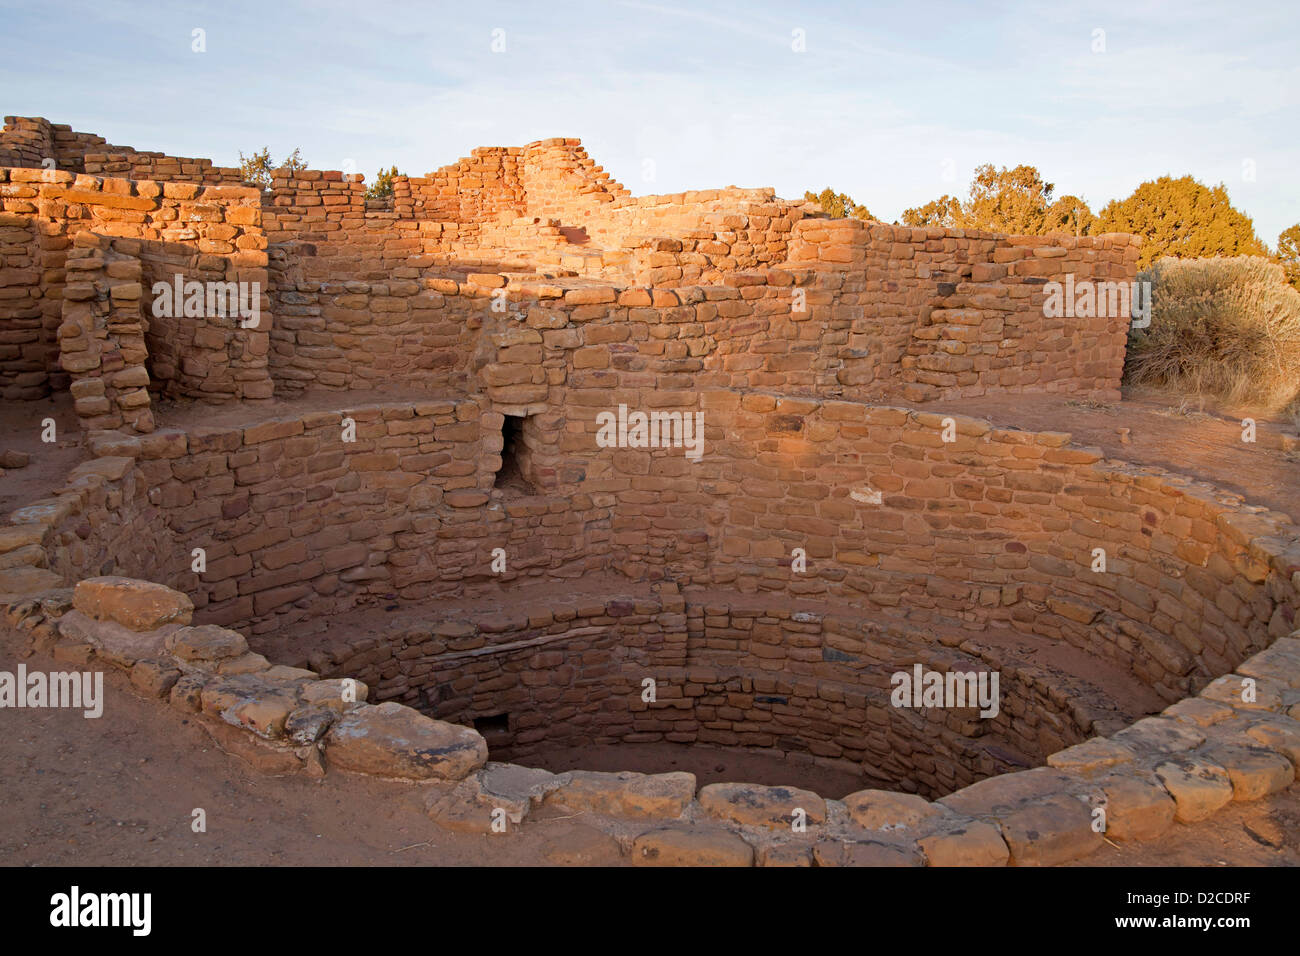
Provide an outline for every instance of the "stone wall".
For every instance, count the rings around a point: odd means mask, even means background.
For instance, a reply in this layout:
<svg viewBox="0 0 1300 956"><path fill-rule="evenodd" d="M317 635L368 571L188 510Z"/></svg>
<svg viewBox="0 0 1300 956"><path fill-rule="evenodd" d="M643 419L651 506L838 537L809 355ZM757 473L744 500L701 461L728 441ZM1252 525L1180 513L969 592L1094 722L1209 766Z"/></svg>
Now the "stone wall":
<svg viewBox="0 0 1300 956"><path fill-rule="evenodd" d="M39 399L50 393L50 374L57 368L57 348L52 327L58 324L46 322L42 281L45 233L32 218L4 211L0 216L0 397L7 401ZM0 183L0 190L7 190L8 184Z"/></svg>
<svg viewBox="0 0 1300 956"><path fill-rule="evenodd" d="M1295 628L1300 536L1287 519L1195 482L1106 460L1056 434L998 430L976 420L858 404L708 392L699 397L707 421L705 456L692 463L677 449L634 450L596 447L593 405L564 420L552 412L529 417L527 477L540 495L494 486L502 461L502 414L474 398L398 402L231 427L170 430L108 444L103 453L136 459L150 490L151 520L168 530L172 544L150 556L154 576L191 594L202 620L252 625L261 634L313 615L386 600L410 602L487 592L502 581L617 573L626 579L801 600L846 601L866 620L972 636L998 629L1061 642L1128 669L1168 703L1187 695ZM191 572L192 548L206 549L206 571ZM493 550L505 552L509 573L492 572ZM344 441L344 417L356 424L356 442ZM806 571L791 567L796 547L806 553ZM1094 570L1097 547L1105 550L1105 571ZM841 654L862 641L845 637L836 647ZM47 565L72 571L62 556Z"/></svg>
<svg viewBox="0 0 1300 956"><path fill-rule="evenodd" d="M7 116L0 134L0 167L47 168L122 179L201 183L209 185L243 185L240 169L216 167L210 159L176 157L160 152L139 151L131 147L110 145L101 136L73 131L70 126L51 123L42 117L21 117Z"/></svg>
<svg viewBox="0 0 1300 956"><path fill-rule="evenodd" d="M696 743L727 748L763 748L796 763L816 763L856 773L888 788L942 795L996 773L1028 766L1104 727L1128 724L1083 682L989 649L975 656L936 642L930 632L863 620L846 606L838 613L793 609L784 601L684 594L666 585L659 593L631 593L611 598L537 599L502 613L443 607L423 626L397 626L381 635L362 637L344 625L332 640L304 655L283 638L258 646L271 657L331 675L354 675L368 684L374 700L397 700L437 718L463 724L490 721L489 744L503 759L527 761L549 748L616 743ZM918 663L935 670L1001 671L1001 710L994 719L978 719L978 707L914 712L890 706L890 674ZM645 679L654 680L655 701L644 700Z"/></svg>
<svg viewBox="0 0 1300 956"><path fill-rule="evenodd" d="M362 177L321 170L278 171L270 192L168 181L179 175L208 181L208 166L162 156L120 170L135 177L155 169L158 211L130 181L84 177L86 188L115 198L36 211L33 172L17 170L4 186L4 209L121 237L155 239L140 252L146 286L175 273L206 280L232 272L269 283L263 311L292 318L274 340L175 325L150 334L154 391L209 400L269 397L277 386L289 393L310 387L371 387L379 370L395 363L399 382L432 370L435 387L463 375L465 361L480 348L472 313L498 287L508 290L511 311L529 311L543 298L583 305L562 327L566 335L583 323L628 323L634 336L665 336L686 341L637 343L637 349L671 378L693 369L708 386L768 388L824 397L921 401L998 391L1065 392L1109 401L1117 396L1129 317L1053 319L1044 314L1044 283L1071 274L1079 281L1125 282L1134 278L1137 253L1133 237L1008 237L961 230L915 229L813 216L805 203L778 199L770 189L724 189L632 198L587 156L576 139L552 139L512 148L488 148L426 177L397 177L391 204L367 202ZM10 156L25 163L61 135L45 121L15 121ZM57 317L43 304L44 347L19 342L47 356ZM162 230L157 220L176 211L171 199L184 203L187 222ZM0 372L15 382L37 360L26 354ZM30 283L13 293L13 312L31 311ZM5 331L19 338L31 335L21 324ZM484 299L481 303L438 299L448 295ZM66 150L85 145L67 132ZM228 363L201 352L224 349Z"/></svg>
<svg viewBox="0 0 1300 956"><path fill-rule="evenodd" d="M164 182L183 182L207 185L240 187L245 186L243 171L236 167L217 167L210 159L171 156L161 152L145 152L110 146L107 151L86 152L83 159L84 173L98 176Z"/></svg>
<svg viewBox="0 0 1300 956"><path fill-rule="evenodd" d="M1048 318L1045 314L1045 284L1072 274L1077 282L1132 282L1135 277L1139 239L1126 235L1087 237L1012 237L967 230L917 229L844 220L807 220L796 225L790 251L790 267L814 263L840 274L833 296L834 310L849 320L841 323L844 361L838 380L876 395L896 381L905 397L914 400L981 394L994 390L1076 392L1107 400L1118 400L1130 315L1114 314L1085 318Z"/></svg>
<svg viewBox="0 0 1300 956"><path fill-rule="evenodd" d="M119 284L118 297L133 284L143 316L151 388L169 397L186 396L213 402L271 397L267 355L272 321L268 288L266 240L260 229L260 194L256 189L107 179L52 170L0 169L6 221L38 238L39 255L17 254L15 260L41 262L38 275L31 268L5 272L6 282L22 281L5 300L5 332L29 347L0 362L0 374L16 380L44 360L48 376L58 355L49 345L67 307L63 301L68 249L78 236L89 233L112 242L115 254L133 256L141 262L136 278ZM243 283L258 290L261 317L257 328L241 328L234 317L155 313L153 287L158 281L173 287L179 274L183 283ZM39 305L42 337L31 341L33 305ZM83 272L102 257L92 257L76 267ZM85 248L108 246L95 238Z"/></svg>
<svg viewBox="0 0 1300 956"><path fill-rule="evenodd" d="M1196 823L1231 803L1259 800L1294 783L1300 751L1300 639L1284 638L1202 692L1107 738L1098 736L1049 755L1047 767L1007 774L963 787L933 803L917 796L867 789L831 801L800 787L723 783L698 788L694 774L553 773L502 763L488 764L489 742L473 730L425 717L395 702L368 704L364 682L323 679L314 671L279 665L250 650L241 634L219 628L191 627L193 607L184 595L151 583L118 577L92 577L67 590L42 592L35 600L2 595L7 639L23 650L52 651L57 660L122 670L138 693L192 715L220 748L267 772L321 775L342 770L424 784L429 818L441 828L482 834L525 825L531 810L542 804L581 814L590 826L621 835L633 862L646 865L809 866L880 865L929 866L1052 865L1086 857L1105 840L1156 840L1176 823ZM1240 687L1249 682L1260 692L1247 700Z"/></svg>
<svg viewBox="0 0 1300 956"><path fill-rule="evenodd" d="M85 428L93 430L123 428L142 433L153 430L145 331L149 324L143 312L142 266L139 258L128 253L140 251L138 240L113 240L90 232L77 233L65 261L66 284L63 290L63 321L59 328L60 365L70 377L74 406Z"/></svg>

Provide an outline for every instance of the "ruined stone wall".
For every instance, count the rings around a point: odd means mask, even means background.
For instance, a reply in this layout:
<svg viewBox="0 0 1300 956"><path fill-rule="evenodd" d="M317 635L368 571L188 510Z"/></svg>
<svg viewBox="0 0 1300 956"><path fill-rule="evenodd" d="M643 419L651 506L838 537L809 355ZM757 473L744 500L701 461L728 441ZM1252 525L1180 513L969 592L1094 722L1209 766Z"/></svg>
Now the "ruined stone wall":
<svg viewBox="0 0 1300 956"><path fill-rule="evenodd" d="M519 173L521 147L481 147L473 150L471 156L419 178L401 177L408 189L395 190L395 206L400 213L409 208L412 218L442 222L473 223L496 218L503 213L518 214L524 211L524 189Z"/></svg>
<svg viewBox="0 0 1300 956"><path fill-rule="evenodd" d="M991 654L980 657L942 646L925 630L860 620L846 607L842 616L792 607L783 599L678 594L670 587L660 593L632 593L609 598L551 598L492 613L441 606L423 626L395 628L380 637L347 633L300 659L280 640L267 653L328 675L355 674L369 686L374 700L397 700L441 719L465 724L490 719L489 745L505 759L528 761L544 748L616 743L667 742L765 748L799 760L865 772L867 779L906 790L939 795L1006 769L1038 763L1048 754L1085 738L1099 720L1116 716L1079 699L1062 699L1071 679ZM890 675L918 663L937 671L1001 671L1001 709L995 718L977 719L978 707L922 711L892 707ZM655 681L655 701L643 700L644 679Z"/></svg>
<svg viewBox="0 0 1300 956"><path fill-rule="evenodd" d="M21 279L23 284L5 308L12 323L3 330L19 338L30 338L32 299L39 300L43 337L29 344L29 352L0 361L0 374L15 377L32 372L39 351L51 372L53 334L63 317L67 250L78 235L87 232L113 239L115 252L140 259L139 279L117 284L125 289L137 281L146 330L150 387L166 395L191 397L213 402L270 397L271 389L267 355L272 320L268 287L266 240L260 228L259 192L251 188L104 179L57 170L0 169L5 215L29 221L42 254L35 284L30 269L6 274L10 280ZM261 317L258 328L241 328L232 316L154 315L152 290L156 282L174 285L177 274L187 281L257 284ZM94 261L78 266L84 271Z"/></svg>
<svg viewBox="0 0 1300 956"><path fill-rule="evenodd" d="M0 133L0 167L47 168L114 178L240 186L243 178L240 169L216 167L211 159L178 157L155 151L140 151L128 146L111 145L101 136L73 131L70 126L51 123L42 117L18 117L8 116Z"/></svg>
<svg viewBox="0 0 1300 956"><path fill-rule="evenodd" d="M588 155L577 138L552 138L530 144L522 149L519 169L519 180L525 194L524 214L544 220L555 219L566 225L583 226L587 218L600 215L601 209L629 195L628 190L616 181Z"/></svg>
<svg viewBox="0 0 1300 956"><path fill-rule="evenodd" d="M1300 540L1290 522L1190 482L1100 461L1095 453L1063 445L1065 436L996 430L974 420L956 419L957 441L943 442L941 416L839 402L824 403L717 392L702 396L707 425L706 456L693 464L677 449L595 448L593 405L567 417L537 415L535 436L544 449L560 434L587 443L585 455L542 456L531 464L540 496L492 489L501 460L501 415L470 399L356 409L357 442L343 442L341 411L248 426L158 433L139 442L151 499L175 542L159 565L163 580L185 588L206 619L255 624L257 633L364 600L472 596L507 580L616 572L633 581L674 580L684 586L810 600L849 601L863 619L974 635L994 627L1059 640L1129 669L1166 701L1193 691L1295 627ZM189 573L193 547L209 548L206 573ZM495 548L506 550L509 574L490 571ZM1106 549L1106 571L1094 571L1095 547ZM791 568L795 547L806 553L806 571ZM738 661L748 670L763 668L757 657Z"/></svg>
<svg viewBox="0 0 1300 956"><path fill-rule="evenodd" d="M0 212L0 397L7 401L40 399L50 392L50 375L57 367L57 346L53 337L57 322L45 319L45 292L55 296L56 290L42 288L44 234L34 218L7 212ZM0 182L0 191L10 191L8 184Z"/></svg>
<svg viewBox="0 0 1300 956"><path fill-rule="evenodd" d="M141 244L134 240L113 240L88 231L76 234L65 261L67 281L63 291L62 323L59 328L59 363L70 377L75 410L87 430L128 428L139 433L153 430L145 331L148 324L143 311L142 263L136 254Z"/></svg>
<svg viewBox="0 0 1300 956"><path fill-rule="evenodd" d="M88 151L83 154L84 172L91 175L163 182L184 182L208 185L241 187L245 185L243 172L238 167L217 167L211 159L171 156L157 151L145 152L109 146L106 151Z"/></svg>
<svg viewBox="0 0 1300 956"><path fill-rule="evenodd" d="M592 214L585 228L597 245L624 249L631 253L627 268L638 284L659 287L671 287L718 283L727 273L779 266L788 259L793 226L809 215L804 203L776 198L774 189L727 189L623 198Z"/></svg>
<svg viewBox="0 0 1300 956"><path fill-rule="evenodd" d="M54 144L54 129L47 119L7 116L4 120L4 127L0 134L0 166L16 166L42 168L45 159L57 159Z"/></svg>
<svg viewBox="0 0 1300 956"><path fill-rule="evenodd" d="M837 330L842 338L844 366L837 376L842 384L862 387L860 394L875 395L892 380L902 383L904 396L916 400L978 394L994 389L1082 393L1117 400L1130 315L1114 314L1085 318L1049 318L1044 315L1045 283L1072 273L1077 281L1130 283L1135 279L1139 239L1130 235L1015 237L965 230L917 229L845 220L807 220L794 227L789 267L814 264L842 274L833 294L834 310L846 319Z"/></svg>

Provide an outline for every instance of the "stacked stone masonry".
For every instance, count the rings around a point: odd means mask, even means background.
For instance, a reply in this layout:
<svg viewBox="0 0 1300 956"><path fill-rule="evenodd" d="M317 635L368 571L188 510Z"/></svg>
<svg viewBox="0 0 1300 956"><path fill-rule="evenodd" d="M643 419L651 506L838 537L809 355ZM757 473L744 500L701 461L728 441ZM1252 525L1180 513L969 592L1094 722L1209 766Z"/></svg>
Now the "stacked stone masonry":
<svg viewBox="0 0 1300 956"><path fill-rule="evenodd" d="M769 190L725 189L633 198L570 138L486 150L423 177L397 177L391 202L367 201L362 177L317 170L282 171L264 193L206 162L135 151L38 119L9 118L0 141L0 381L5 400L40 400L70 390L91 457L0 529L0 596L17 635L65 659L123 667L140 691L197 714L224 747L276 772L343 770L421 781L438 825L483 832L503 806L514 827L544 803L596 814L636 862L787 865L1055 863L1095 849L1092 809L1107 807L1110 837L1139 840L1289 784L1300 756L1300 533L1289 519L1198 481L1106 459L1063 434L1002 429L950 412L948 400L999 391L1117 398L1128 318L1049 319L1043 307L1047 280L1132 281L1138 252L1134 237L1016 237L828 219ZM487 760L491 751L526 763L546 748L587 741L760 748L798 764L851 770L879 788L832 801L794 788L696 784L691 774L555 774ZM1002 713L891 708L889 674L912 665L1001 673ZM599 417L620 407L702 419L703 456L693 462L678 448L602 447ZM159 307L159 283L256 284L260 318L254 325ZM1130 677L1131 700L1110 699L1081 676L1038 665L1024 649L1050 646ZM350 620L398 607L381 635L358 638ZM212 425L163 409L227 405ZM603 598L558 598L555 582L583 583ZM446 758L428 764L409 740L433 743ZM259 411L259 402L301 397L311 405ZM807 836L790 832L796 806L810 822ZM647 676L660 688L654 703L640 697Z"/></svg>

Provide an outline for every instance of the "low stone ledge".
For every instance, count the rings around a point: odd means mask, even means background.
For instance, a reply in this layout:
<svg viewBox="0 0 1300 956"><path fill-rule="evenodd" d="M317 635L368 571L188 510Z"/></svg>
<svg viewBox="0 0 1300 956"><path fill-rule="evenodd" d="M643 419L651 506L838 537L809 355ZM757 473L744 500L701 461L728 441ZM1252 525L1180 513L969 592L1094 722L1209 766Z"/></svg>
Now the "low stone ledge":
<svg viewBox="0 0 1300 956"><path fill-rule="evenodd" d="M1157 766L1155 772L1161 783L1174 799L1176 805L1175 818L1178 822L1191 823L1204 819L1233 799L1233 788L1227 772L1223 767L1199 757L1180 755Z"/></svg>
<svg viewBox="0 0 1300 956"><path fill-rule="evenodd" d="M810 791L792 787L768 786L740 783L720 783L703 787L699 794L699 804L704 814L740 825L773 829L790 828L796 823L807 825L820 825L827 821L827 807L823 798Z"/></svg>
<svg viewBox="0 0 1300 956"><path fill-rule="evenodd" d="M686 825L674 825L649 830L636 837L631 847L631 858L634 865L645 866L677 866L748 867L754 864L754 848L742 838L723 829Z"/></svg>
<svg viewBox="0 0 1300 956"><path fill-rule="evenodd" d="M76 584L74 591L74 608L89 617L101 621L114 621L134 631L153 631L166 624L189 625L195 607L186 595L162 585L123 577L109 576L84 579Z"/></svg>
<svg viewBox="0 0 1300 956"><path fill-rule="evenodd" d="M942 815L942 809L919 796L877 789L869 789L847 795L842 800L849 818L857 825L868 830L916 829L925 822L934 820Z"/></svg>
<svg viewBox="0 0 1300 956"><path fill-rule="evenodd" d="M589 812L619 817L673 819L681 816L695 797L696 779L692 773L674 772L650 775L628 771L618 772L572 771L559 776L546 801L580 812Z"/></svg>
<svg viewBox="0 0 1300 956"><path fill-rule="evenodd" d="M460 780L487 762L487 746L481 735L468 728L433 720L408 707L391 702L377 705L362 705L342 715L325 737L326 754L330 765L346 770L379 776L418 780L429 779Z"/></svg>
<svg viewBox="0 0 1300 956"><path fill-rule="evenodd" d="M918 840L918 845L929 866L940 867L988 866L1005 866L1010 857L1010 852L999 828L995 825L978 821L970 821L951 828L933 833Z"/></svg>

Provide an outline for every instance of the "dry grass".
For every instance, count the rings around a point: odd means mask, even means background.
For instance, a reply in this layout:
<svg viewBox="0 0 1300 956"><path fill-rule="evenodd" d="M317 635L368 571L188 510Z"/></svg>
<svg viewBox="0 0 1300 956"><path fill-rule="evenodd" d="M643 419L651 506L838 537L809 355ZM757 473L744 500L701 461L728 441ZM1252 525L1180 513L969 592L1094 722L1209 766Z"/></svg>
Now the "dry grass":
<svg viewBox="0 0 1300 956"><path fill-rule="evenodd" d="M1109 414L1114 414L1116 410L1114 405L1112 404L1090 399L1072 399L1065 402L1066 406L1081 408L1094 411L1100 411Z"/></svg>
<svg viewBox="0 0 1300 956"><path fill-rule="evenodd" d="M1300 419L1300 293L1287 285L1282 268L1258 256L1188 260L1162 259L1138 278L1152 282L1152 320L1149 328L1131 332L1124 376L1130 384L1152 386L1199 399L1209 396L1232 405L1256 407L1272 412L1284 411Z"/></svg>

